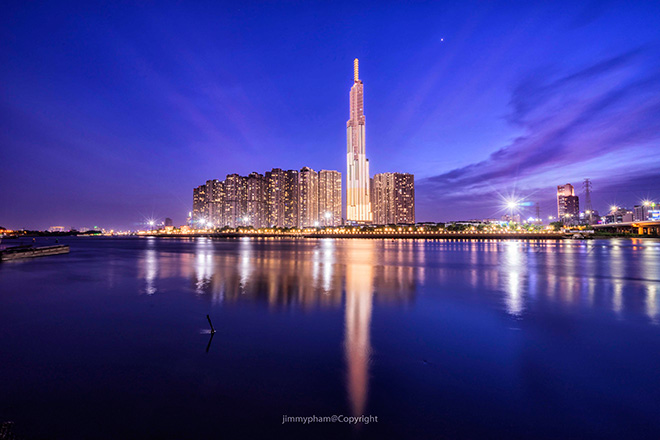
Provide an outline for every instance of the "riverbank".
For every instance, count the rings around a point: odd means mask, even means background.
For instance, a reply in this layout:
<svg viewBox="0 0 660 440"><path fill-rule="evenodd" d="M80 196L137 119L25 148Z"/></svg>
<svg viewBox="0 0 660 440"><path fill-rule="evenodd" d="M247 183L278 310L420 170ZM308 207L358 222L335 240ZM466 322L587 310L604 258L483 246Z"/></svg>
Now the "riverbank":
<svg viewBox="0 0 660 440"><path fill-rule="evenodd" d="M283 233L266 233L245 231L245 232L202 233L180 234L150 233L138 234L139 236L154 237L198 237L221 238L240 238L244 237L265 238L347 238L372 239L466 239L556 239L571 238L565 234L556 232L511 233L450 232L426 232L422 233L410 232L393 233L365 232L313 232Z"/></svg>

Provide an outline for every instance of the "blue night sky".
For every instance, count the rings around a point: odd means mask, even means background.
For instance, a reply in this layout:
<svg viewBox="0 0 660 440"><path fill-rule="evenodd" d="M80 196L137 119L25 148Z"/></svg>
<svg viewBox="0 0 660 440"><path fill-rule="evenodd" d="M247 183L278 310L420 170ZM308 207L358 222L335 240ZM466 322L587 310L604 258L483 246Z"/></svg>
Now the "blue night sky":
<svg viewBox="0 0 660 440"><path fill-rule="evenodd" d="M273 168L345 169L346 131L353 58L360 58L360 77L364 81L368 155L372 174L389 171L411 172L416 176L418 221L500 217L501 196L515 194L541 204L542 216L556 214L555 185L571 182L578 188L585 177L593 179L593 204L602 214L611 203L631 207L645 198L660 200L660 2L348 2L142 2L136 5L120 2L17 2L4 3L0 21L0 226L44 229L52 225L133 228L146 217L170 217L181 225L192 205L192 188L209 179Z"/></svg>

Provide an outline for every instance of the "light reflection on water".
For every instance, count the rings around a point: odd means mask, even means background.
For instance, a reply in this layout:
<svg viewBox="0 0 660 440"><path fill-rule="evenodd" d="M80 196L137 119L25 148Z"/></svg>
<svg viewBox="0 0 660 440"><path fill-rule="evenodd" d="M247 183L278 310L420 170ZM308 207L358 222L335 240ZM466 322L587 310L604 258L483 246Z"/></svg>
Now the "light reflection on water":
<svg viewBox="0 0 660 440"><path fill-rule="evenodd" d="M654 241L521 242L515 241L485 241L475 242L402 240L398 241L324 239L304 242L291 247L278 240L240 239L236 247L230 249L221 242L199 237L194 242L193 252L171 253L160 251L153 238L148 241L138 265L144 284L143 291L149 295L157 293L161 281L172 276L189 278L196 294L209 296L215 303L236 301L241 297L267 301L272 307L289 303L300 307L319 306L341 306L348 276L355 278L354 267L361 267L363 277L373 277L370 294L384 301L394 300L413 301L417 287L424 285L428 273L439 282L454 282L458 275L476 291L502 292L503 309L513 317L524 317L526 308L536 302L551 302L571 307L595 307L607 302L618 317L625 312L642 312L656 324L657 310L657 286L660 281L660 245ZM641 286L647 292L643 311L638 309L639 303L626 300L625 288Z"/></svg>
<svg viewBox="0 0 660 440"><path fill-rule="evenodd" d="M362 268L364 277L373 277L371 293L383 301L394 300L413 301L417 287L423 285L429 272L435 281L454 282L458 274L466 284L479 291L502 292L502 304L507 313L515 317L524 316L526 308L536 301L548 301L575 307L580 305L590 307L607 302L614 313L637 312L635 303L627 304L625 297L626 286L643 284L647 294L644 313L650 318L660 277L660 245L654 241L521 242L515 241L485 241L475 242L403 240L395 241L325 239L303 242L291 248L276 240L239 239L236 248L229 248L221 242L206 238L194 239L193 252L173 253L159 250L153 239L148 241L139 262L139 275L144 281L144 293L156 294L162 280L172 277L190 278L195 293L208 296L215 302L236 301L242 296L259 300L265 299L272 306L292 303L302 307L314 306L341 306L347 279L356 266Z"/></svg>
<svg viewBox="0 0 660 440"><path fill-rule="evenodd" d="M414 302L419 286L423 286L428 275L441 284L461 278L476 292L501 292L502 311L516 319L525 319L526 309L548 302L567 307L600 307L607 303L618 319L622 319L624 312L645 314L653 325L658 325L658 298L660 245L653 241L614 241L560 242L481 241L361 240L340 240L328 239L301 241L293 244L278 240L239 239L237 246L228 247L225 242L198 237L192 253L159 254L151 240L144 249L141 264L147 294L156 294L158 282L172 276L189 277L195 294L209 297L214 304L240 301L265 301L275 310L283 306L306 307L344 307L344 343L347 391L353 414L363 414L367 405L371 349L370 330L374 300L399 303ZM626 289L641 284L645 293L642 310L638 302L626 298ZM165 271L158 267L159 258L179 258Z"/></svg>
<svg viewBox="0 0 660 440"><path fill-rule="evenodd" d="M346 298L345 313L345 339L344 343L347 366L347 379L349 394L353 415L359 415L364 414L368 390L368 374L370 351L370 326L372 311L373 283L374 243L369 241L363 241L355 244L351 262L347 265L345 283Z"/></svg>

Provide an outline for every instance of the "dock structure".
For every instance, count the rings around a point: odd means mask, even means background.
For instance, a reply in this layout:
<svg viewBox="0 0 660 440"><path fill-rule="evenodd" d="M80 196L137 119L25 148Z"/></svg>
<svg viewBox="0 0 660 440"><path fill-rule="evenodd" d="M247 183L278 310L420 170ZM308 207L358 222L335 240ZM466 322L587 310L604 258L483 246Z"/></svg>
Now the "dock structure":
<svg viewBox="0 0 660 440"><path fill-rule="evenodd" d="M58 245L35 247L28 245L24 246L17 246L5 249L0 252L0 261L6 261L25 258L29 258L62 254L69 253L70 249L68 245Z"/></svg>

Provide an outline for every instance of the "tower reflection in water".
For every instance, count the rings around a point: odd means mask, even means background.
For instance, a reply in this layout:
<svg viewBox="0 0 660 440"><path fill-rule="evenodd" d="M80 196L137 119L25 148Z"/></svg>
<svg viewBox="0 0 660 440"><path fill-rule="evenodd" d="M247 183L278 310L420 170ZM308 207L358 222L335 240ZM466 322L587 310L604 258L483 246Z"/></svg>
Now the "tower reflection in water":
<svg viewBox="0 0 660 440"><path fill-rule="evenodd" d="M345 307L344 340L343 346L346 365L347 392L353 414L363 414L367 404L371 347L370 342L370 328L374 295L388 302L408 302L412 300L419 277L424 275L423 268L414 265L420 253L412 241L386 244L372 240L344 240L324 239L313 241L298 241L271 239L241 239L238 243L198 239L195 244L195 255L188 254L193 268L191 276L192 288L197 294L209 296L214 303L228 303L241 301L266 302L274 309L285 307L311 308L315 307L336 308Z"/></svg>
<svg viewBox="0 0 660 440"><path fill-rule="evenodd" d="M374 247L373 241L361 241L355 243L350 262L346 266L345 339L344 343L347 366L347 380L353 415L363 415L366 404L368 389L368 372L370 356L370 326L372 310Z"/></svg>

